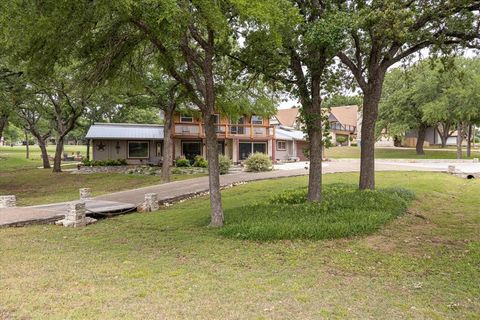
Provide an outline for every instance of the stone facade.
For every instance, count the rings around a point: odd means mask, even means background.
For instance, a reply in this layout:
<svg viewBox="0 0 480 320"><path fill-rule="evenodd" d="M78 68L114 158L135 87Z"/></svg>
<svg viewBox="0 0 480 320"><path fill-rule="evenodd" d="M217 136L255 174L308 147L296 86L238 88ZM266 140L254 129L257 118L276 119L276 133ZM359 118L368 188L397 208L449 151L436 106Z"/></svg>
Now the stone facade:
<svg viewBox="0 0 480 320"><path fill-rule="evenodd" d="M84 200L91 199L92 197L92 195L91 188L83 188L79 189L80 200Z"/></svg>
<svg viewBox="0 0 480 320"><path fill-rule="evenodd" d="M83 227L89 224L96 222L96 219L91 218L86 216L86 207L84 201L77 201L69 204L67 214L66 212L65 218L56 222L57 225L62 225L66 227Z"/></svg>
<svg viewBox="0 0 480 320"><path fill-rule="evenodd" d="M138 209L139 212L150 212L158 210L159 208L158 194L156 193L148 193L146 194L145 195L145 199L143 203Z"/></svg>
<svg viewBox="0 0 480 320"><path fill-rule="evenodd" d="M4 196L0 196L0 208L5 208L16 207L16 199L15 195L6 195Z"/></svg>

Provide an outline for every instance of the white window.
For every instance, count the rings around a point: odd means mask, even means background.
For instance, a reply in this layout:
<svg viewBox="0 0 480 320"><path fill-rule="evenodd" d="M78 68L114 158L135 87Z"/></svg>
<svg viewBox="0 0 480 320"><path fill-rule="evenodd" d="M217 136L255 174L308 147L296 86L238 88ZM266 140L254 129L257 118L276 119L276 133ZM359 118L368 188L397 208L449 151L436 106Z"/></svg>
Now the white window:
<svg viewBox="0 0 480 320"><path fill-rule="evenodd" d="M277 150L285 151L286 149L286 141L277 141Z"/></svg>
<svg viewBox="0 0 480 320"><path fill-rule="evenodd" d="M149 158L149 142L147 141L129 141L128 144L128 158L138 158L140 159L145 158Z"/></svg>
<svg viewBox="0 0 480 320"><path fill-rule="evenodd" d="M258 125L262 125L263 123L263 117L254 115L255 116L252 116L251 120L251 124Z"/></svg>
<svg viewBox="0 0 480 320"><path fill-rule="evenodd" d="M192 123L193 121L193 117L188 115L181 115L180 120L180 122L185 122Z"/></svg>

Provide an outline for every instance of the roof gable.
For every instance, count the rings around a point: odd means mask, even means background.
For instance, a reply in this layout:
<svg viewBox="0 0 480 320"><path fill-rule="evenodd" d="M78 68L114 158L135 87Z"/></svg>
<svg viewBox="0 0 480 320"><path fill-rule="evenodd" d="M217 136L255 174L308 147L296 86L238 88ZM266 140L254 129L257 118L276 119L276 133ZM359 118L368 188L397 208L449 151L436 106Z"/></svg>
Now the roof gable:
<svg viewBox="0 0 480 320"><path fill-rule="evenodd" d="M343 125L357 126L358 113L358 109L359 109L357 105L352 105L348 106L344 106L332 107L331 110L331 114L337 121Z"/></svg>
<svg viewBox="0 0 480 320"><path fill-rule="evenodd" d="M281 109L277 110L276 119L278 120L279 124L285 126L289 127L293 127L299 115L299 108L291 108L289 109Z"/></svg>

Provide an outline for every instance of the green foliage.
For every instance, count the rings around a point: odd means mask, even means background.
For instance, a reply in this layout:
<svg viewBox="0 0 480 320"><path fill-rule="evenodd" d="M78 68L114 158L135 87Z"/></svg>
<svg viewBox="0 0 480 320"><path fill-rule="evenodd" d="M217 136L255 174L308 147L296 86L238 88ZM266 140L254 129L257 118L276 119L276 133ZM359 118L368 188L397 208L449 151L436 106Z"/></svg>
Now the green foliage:
<svg viewBox="0 0 480 320"><path fill-rule="evenodd" d="M480 69L480 60L474 59L457 58L449 60L448 64L433 60L423 61L403 70L399 68L390 71L386 77L379 112L379 120L377 124L377 136L385 129L393 136L401 136L410 129L417 129L421 126L435 126L439 124L446 128L450 127L455 123L459 121L470 123L478 123L480 119L480 107L477 102L480 97L478 93L480 89L480 77L478 73Z"/></svg>
<svg viewBox="0 0 480 320"><path fill-rule="evenodd" d="M354 185L336 184L325 186L322 203L306 203L307 188L289 190L273 196L270 200L233 209L226 211L227 225L218 232L227 237L242 239L265 241L288 239L306 239L315 240L341 238L369 234L377 230L386 223L405 212L409 203L415 197L412 191L400 188L381 189L374 191L359 191Z"/></svg>
<svg viewBox="0 0 480 320"><path fill-rule="evenodd" d="M353 96L339 94L335 94L323 100L323 107L333 107L340 106L355 105L362 106L363 102L363 97L359 95L351 95Z"/></svg>
<svg viewBox="0 0 480 320"><path fill-rule="evenodd" d="M336 142L340 144L343 144L348 141L348 138L345 136L337 136L336 138Z"/></svg>
<svg viewBox="0 0 480 320"><path fill-rule="evenodd" d="M84 166L123 166L127 165L127 163L126 159L108 160L89 160L85 159L81 161Z"/></svg>
<svg viewBox="0 0 480 320"><path fill-rule="evenodd" d="M193 163L193 167L197 167L206 168L208 167L208 161L200 155L196 155Z"/></svg>
<svg viewBox="0 0 480 320"><path fill-rule="evenodd" d="M228 173L232 163L231 159L227 156L223 155L219 155L219 170L221 175L226 174Z"/></svg>
<svg viewBox="0 0 480 320"><path fill-rule="evenodd" d="M188 159L184 158L178 158L175 162L175 166L178 167L190 167L191 165L190 166L190 161Z"/></svg>
<svg viewBox="0 0 480 320"><path fill-rule="evenodd" d="M245 166L247 171L259 172L264 171L268 171L272 170L272 162L270 158L267 154L257 152L255 153L249 155L249 156L245 161Z"/></svg>

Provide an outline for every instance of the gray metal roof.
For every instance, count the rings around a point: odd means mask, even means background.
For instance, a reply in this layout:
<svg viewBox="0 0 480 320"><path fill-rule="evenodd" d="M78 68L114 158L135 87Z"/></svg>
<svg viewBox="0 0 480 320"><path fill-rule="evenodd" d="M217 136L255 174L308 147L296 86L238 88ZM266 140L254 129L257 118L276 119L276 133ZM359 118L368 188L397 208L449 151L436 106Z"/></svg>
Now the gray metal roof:
<svg viewBox="0 0 480 320"><path fill-rule="evenodd" d="M91 139L164 139L164 129L163 125L149 124L130 124L108 123L94 123L89 129L86 138Z"/></svg>
<svg viewBox="0 0 480 320"><path fill-rule="evenodd" d="M276 139L279 140L306 140L305 135L306 134L302 131L297 130L289 129L288 130L281 127L277 127L275 130Z"/></svg>

